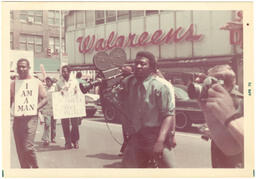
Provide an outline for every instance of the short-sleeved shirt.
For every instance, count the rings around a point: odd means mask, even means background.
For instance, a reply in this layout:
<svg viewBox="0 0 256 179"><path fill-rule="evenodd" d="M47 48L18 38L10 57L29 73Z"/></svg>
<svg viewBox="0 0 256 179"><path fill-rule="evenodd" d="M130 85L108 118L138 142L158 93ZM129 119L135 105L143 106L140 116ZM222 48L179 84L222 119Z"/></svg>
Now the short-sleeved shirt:
<svg viewBox="0 0 256 179"><path fill-rule="evenodd" d="M79 87L77 79L73 78L70 77L68 81L67 81L62 77L56 84L56 91L60 91L63 90L65 92L69 93L73 93L76 91L74 90L79 90Z"/></svg>
<svg viewBox="0 0 256 179"><path fill-rule="evenodd" d="M55 90L55 87L53 86L49 87L51 88L47 87L46 86L47 94L48 102L42 109L42 111L41 109L43 115L49 116L53 116L53 112L52 101L52 94Z"/></svg>
<svg viewBox="0 0 256 179"><path fill-rule="evenodd" d="M172 85L168 81L155 75L150 75L142 82L139 81L132 75L123 80L123 90L121 93L122 107L126 114L126 127L128 127L129 133L137 132L141 129L145 127L160 127L164 118L168 116L172 116L175 115L175 100L174 89Z"/></svg>

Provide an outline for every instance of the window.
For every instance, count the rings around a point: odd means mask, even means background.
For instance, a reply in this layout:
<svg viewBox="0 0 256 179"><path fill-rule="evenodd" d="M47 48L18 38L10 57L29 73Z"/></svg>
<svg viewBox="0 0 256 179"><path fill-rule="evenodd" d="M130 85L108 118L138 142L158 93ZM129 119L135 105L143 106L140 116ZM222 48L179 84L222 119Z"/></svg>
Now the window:
<svg viewBox="0 0 256 179"><path fill-rule="evenodd" d="M187 92L181 88L177 87L174 87L175 95L176 99L179 100L186 100L184 101L189 100L189 97Z"/></svg>
<svg viewBox="0 0 256 179"><path fill-rule="evenodd" d="M95 23L96 25L100 24L104 24L105 22L105 15L104 11L95 11Z"/></svg>
<svg viewBox="0 0 256 179"><path fill-rule="evenodd" d="M129 19L130 14L129 11L124 10L122 11L117 11L117 16L118 20L127 19Z"/></svg>
<svg viewBox="0 0 256 179"><path fill-rule="evenodd" d="M84 24L85 22L85 11L77 11L76 14L76 24Z"/></svg>
<svg viewBox="0 0 256 179"><path fill-rule="evenodd" d="M146 16L153 15L154 14L158 14L159 11L157 10L147 10L146 12Z"/></svg>
<svg viewBox="0 0 256 179"><path fill-rule="evenodd" d="M19 48L22 50L30 50L35 52L36 53L41 53L43 48L42 49L43 45L43 41L41 36L37 36L31 35L21 34L19 40Z"/></svg>
<svg viewBox="0 0 256 179"><path fill-rule="evenodd" d="M48 25L52 25L57 26L60 24L60 15L59 11L51 10L49 11L48 12ZM61 19L62 19L62 23L63 25L63 20L64 22L63 15Z"/></svg>
<svg viewBox="0 0 256 179"><path fill-rule="evenodd" d="M10 36L10 48L13 49L13 33L11 31Z"/></svg>
<svg viewBox="0 0 256 179"><path fill-rule="evenodd" d="M131 11L132 18L133 17L135 17L144 16L144 11L142 10L138 11Z"/></svg>
<svg viewBox="0 0 256 179"><path fill-rule="evenodd" d="M23 10L21 11L20 12L20 21L24 23L40 24L42 24L43 20L43 11L38 10L36 11L27 11Z"/></svg>
<svg viewBox="0 0 256 179"><path fill-rule="evenodd" d="M59 54L60 45L59 38L57 37L50 37L49 39L49 43L48 48L52 49L51 50L51 53L55 54ZM64 51L64 39L62 39L62 54Z"/></svg>
<svg viewBox="0 0 256 179"><path fill-rule="evenodd" d="M106 20L107 22L111 22L116 21L116 11L106 11L106 16L107 16Z"/></svg>

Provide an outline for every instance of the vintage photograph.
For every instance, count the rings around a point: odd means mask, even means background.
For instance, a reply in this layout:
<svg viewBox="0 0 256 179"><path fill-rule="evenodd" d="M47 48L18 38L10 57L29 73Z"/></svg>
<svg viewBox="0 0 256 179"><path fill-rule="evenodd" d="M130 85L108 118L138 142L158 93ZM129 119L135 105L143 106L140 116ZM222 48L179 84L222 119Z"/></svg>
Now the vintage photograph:
<svg viewBox="0 0 256 179"><path fill-rule="evenodd" d="M42 9L24 6L18 8L16 3L14 7L10 5L5 12L9 26L6 30L8 58L5 79L10 89L5 91L10 100L6 121L9 135L7 161L4 170L10 175L9 171L23 172L19 169L28 169L32 172L48 169L61 169L65 172L74 169L107 169L117 169L122 172L126 169L150 169L157 178L156 171L167 173L165 177L169 176L168 171L178 172L177 176L182 176L182 169L207 169L213 173L212 169L232 169L224 176L232 176L237 172L242 176L253 175L253 162L249 160L254 145L250 145L248 153L248 141L245 137L245 130L253 132L253 126L249 127L252 123L253 115L248 116L249 111L253 111L252 98L253 77L248 78L248 73L254 67L244 68L253 52L245 49L253 43L245 36L252 35L252 21L252 3L242 4L233 8L205 9L177 9L151 5L150 8L131 8L128 2L126 9L115 6L102 9L97 3L93 6L89 4L82 9L77 2L73 9L56 7L59 3L47 3L42 3ZM95 172L95 176L100 177L106 175Z"/></svg>

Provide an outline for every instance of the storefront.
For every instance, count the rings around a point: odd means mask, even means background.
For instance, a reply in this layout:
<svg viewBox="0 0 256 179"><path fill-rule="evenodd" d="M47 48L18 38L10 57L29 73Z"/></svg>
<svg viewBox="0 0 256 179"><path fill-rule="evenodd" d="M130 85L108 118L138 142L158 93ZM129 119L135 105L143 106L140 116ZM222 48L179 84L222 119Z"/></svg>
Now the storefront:
<svg viewBox="0 0 256 179"><path fill-rule="evenodd" d="M109 53L113 48L118 47L124 49L126 53L128 62L131 62L138 51L145 50L152 52L156 56L160 68L166 73L179 72L184 73L205 72L209 67L217 64L226 63L231 64L238 76L237 80L241 91L243 84L243 50L242 17L242 12L238 11L164 11L153 10L149 11L70 11L65 18L65 29L66 51L68 55L68 63L75 66L80 65L91 67L93 57L97 52L102 51Z"/></svg>

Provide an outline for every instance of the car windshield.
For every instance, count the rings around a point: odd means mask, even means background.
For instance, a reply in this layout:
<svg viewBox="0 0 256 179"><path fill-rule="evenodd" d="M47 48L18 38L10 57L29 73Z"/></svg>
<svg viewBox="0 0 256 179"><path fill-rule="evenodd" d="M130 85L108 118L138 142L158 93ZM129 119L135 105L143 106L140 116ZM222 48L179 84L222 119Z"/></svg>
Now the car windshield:
<svg viewBox="0 0 256 179"><path fill-rule="evenodd" d="M175 92L175 96L177 100L189 100L189 97L186 91L180 88L176 87L174 87Z"/></svg>

